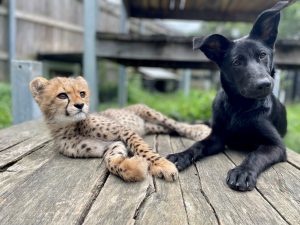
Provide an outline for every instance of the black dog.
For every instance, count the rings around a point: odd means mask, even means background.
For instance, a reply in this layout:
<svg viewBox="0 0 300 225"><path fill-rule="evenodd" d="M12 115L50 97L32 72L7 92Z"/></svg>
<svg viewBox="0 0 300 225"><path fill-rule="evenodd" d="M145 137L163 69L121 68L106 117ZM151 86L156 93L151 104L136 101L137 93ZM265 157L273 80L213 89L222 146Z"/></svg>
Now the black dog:
<svg viewBox="0 0 300 225"><path fill-rule="evenodd" d="M170 161L174 162L178 169L182 170L189 166L194 162L204 157L221 152L227 147L235 149L241 149L252 150L241 165L229 171L227 177L227 184L233 189L241 191L246 191L251 190L255 187L257 178L260 173L272 165L278 162L286 161L286 150L281 137L285 135L287 127L286 114L285 108L275 97L272 93L275 72L274 70L273 57L274 45L277 35L278 26L280 18L280 11L290 3L287 1L280 1L276 5L269 9L262 12L258 17L249 35L239 40L231 41L221 35L214 34L203 39L197 38L194 39L194 48L199 49L210 59L216 63L220 69L221 81L222 88L217 95L213 103L213 112L212 133L205 139L196 143L183 152L176 154L172 154L167 157Z"/></svg>

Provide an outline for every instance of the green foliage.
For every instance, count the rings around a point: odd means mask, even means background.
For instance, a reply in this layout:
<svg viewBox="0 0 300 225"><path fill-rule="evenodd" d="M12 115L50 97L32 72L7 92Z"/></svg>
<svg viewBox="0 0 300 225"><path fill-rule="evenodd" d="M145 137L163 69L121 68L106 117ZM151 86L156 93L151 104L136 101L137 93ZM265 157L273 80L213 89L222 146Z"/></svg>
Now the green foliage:
<svg viewBox="0 0 300 225"><path fill-rule="evenodd" d="M106 82L105 85L100 86L99 97L100 102L104 102L115 101L117 99L118 89L117 85L113 82Z"/></svg>
<svg viewBox="0 0 300 225"><path fill-rule="evenodd" d="M197 120L208 120L211 116L211 104L215 94L215 91L208 91L192 90L189 96L187 97L181 92L172 93L164 94L156 92L154 93L150 93L141 89L140 86L140 80L135 78L129 82L128 103L131 104L139 103L143 103L165 114L178 120L188 121L191 122Z"/></svg>
<svg viewBox="0 0 300 225"><path fill-rule="evenodd" d="M299 39L300 37L300 2L298 1L289 7L285 9L281 15L282 15L279 28L279 36L280 38L293 39Z"/></svg>
<svg viewBox="0 0 300 225"><path fill-rule="evenodd" d="M215 94L215 91L208 91L192 90L189 96L187 98L182 92L168 93L150 92L142 89L141 84L140 77L133 75L128 84L128 105L134 104L141 103L145 104L161 112L166 115L176 119L176 120L192 122L198 120L206 120L210 119L211 115L211 104ZM101 102L100 107L99 106L100 111L104 110L108 108L117 108L118 104L114 101L110 101L106 102ZM117 87L112 85L110 88L114 89Z"/></svg>
<svg viewBox="0 0 300 225"><path fill-rule="evenodd" d="M12 121L11 102L11 92L10 85L9 85L5 83L0 83L0 128L3 128L8 126L11 125Z"/></svg>
<svg viewBox="0 0 300 225"><path fill-rule="evenodd" d="M299 117L300 113L300 104L294 104L290 105L287 105L287 109L288 127L288 132L284 140L287 147L300 153L300 121Z"/></svg>

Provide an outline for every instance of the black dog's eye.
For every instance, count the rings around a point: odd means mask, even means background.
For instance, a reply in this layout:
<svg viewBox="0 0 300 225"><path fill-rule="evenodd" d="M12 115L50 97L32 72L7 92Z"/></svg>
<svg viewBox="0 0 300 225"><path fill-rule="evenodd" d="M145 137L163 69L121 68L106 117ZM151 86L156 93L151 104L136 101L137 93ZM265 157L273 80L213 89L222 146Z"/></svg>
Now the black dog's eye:
<svg viewBox="0 0 300 225"><path fill-rule="evenodd" d="M232 62L232 63L234 66L238 66L241 65L241 60L237 59Z"/></svg>
<svg viewBox="0 0 300 225"><path fill-rule="evenodd" d="M259 59L262 59L266 57L266 53L264 52L260 52L259 57Z"/></svg>
<svg viewBox="0 0 300 225"><path fill-rule="evenodd" d="M86 96L86 93L83 91L80 92L80 97L83 98Z"/></svg>
<svg viewBox="0 0 300 225"><path fill-rule="evenodd" d="M62 99L67 99L68 97L66 93L61 93L57 95L57 98Z"/></svg>

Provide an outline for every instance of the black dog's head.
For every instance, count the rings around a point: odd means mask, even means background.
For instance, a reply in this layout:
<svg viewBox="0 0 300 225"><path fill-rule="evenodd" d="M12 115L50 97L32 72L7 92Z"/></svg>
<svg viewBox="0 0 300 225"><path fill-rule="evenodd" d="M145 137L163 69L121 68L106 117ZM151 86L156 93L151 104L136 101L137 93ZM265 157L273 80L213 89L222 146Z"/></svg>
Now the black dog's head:
<svg viewBox="0 0 300 225"><path fill-rule="evenodd" d="M269 9L262 12L257 18L249 35L243 38L233 41L229 40L223 36L218 34L211 35L205 38L194 38L194 49L200 49L206 56L217 64L221 71L221 79L222 85L225 91L240 95L247 98L257 99L265 97L271 93L273 88L274 73L273 56L274 45L277 35L280 18L280 11L289 4L289 1L279 1L276 5Z"/></svg>

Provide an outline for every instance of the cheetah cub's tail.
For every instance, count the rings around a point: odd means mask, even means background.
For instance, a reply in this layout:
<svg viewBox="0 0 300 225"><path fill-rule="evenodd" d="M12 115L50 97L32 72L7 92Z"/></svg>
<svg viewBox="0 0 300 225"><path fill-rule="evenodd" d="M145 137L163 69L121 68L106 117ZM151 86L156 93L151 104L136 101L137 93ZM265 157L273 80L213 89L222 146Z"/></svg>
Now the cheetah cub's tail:
<svg viewBox="0 0 300 225"><path fill-rule="evenodd" d="M122 142L117 142L113 144L109 147L109 148L105 154L104 158L106 165L106 166L110 172L122 178L124 181L133 182L141 181L145 179L148 173L148 168L149 166L147 161L141 157L137 156L137 155L130 158L127 157L127 152L126 148Z"/></svg>

